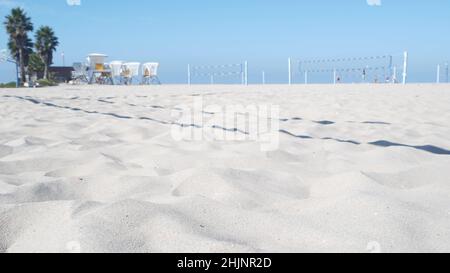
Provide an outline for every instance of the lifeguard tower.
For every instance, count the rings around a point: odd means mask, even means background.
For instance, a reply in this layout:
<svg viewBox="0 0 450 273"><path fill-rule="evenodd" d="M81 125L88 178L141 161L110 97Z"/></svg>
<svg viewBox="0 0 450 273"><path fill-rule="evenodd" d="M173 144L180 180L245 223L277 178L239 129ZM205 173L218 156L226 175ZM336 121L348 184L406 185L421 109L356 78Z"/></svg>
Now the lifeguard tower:
<svg viewBox="0 0 450 273"><path fill-rule="evenodd" d="M89 67L89 84L97 83L100 84L114 84L113 79L111 74L111 70L107 64L106 65L106 60L108 56L104 54L94 53L88 55L87 60Z"/></svg>

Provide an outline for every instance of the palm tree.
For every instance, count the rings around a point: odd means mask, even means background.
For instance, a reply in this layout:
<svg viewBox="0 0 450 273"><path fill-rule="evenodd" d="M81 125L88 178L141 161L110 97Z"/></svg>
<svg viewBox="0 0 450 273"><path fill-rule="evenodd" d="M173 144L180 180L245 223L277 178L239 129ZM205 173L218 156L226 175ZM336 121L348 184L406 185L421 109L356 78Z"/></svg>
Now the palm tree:
<svg viewBox="0 0 450 273"><path fill-rule="evenodd" d="M26 52L27 44L29 41L28 36L28 32L33 31L33 25L30 18L29 18L22 8L15 8L11 10L11 14L7 16L4 23L7 32L10 38L10 42L12 46L16 48L16 53L11 51L11 55L16 56L18 55L18 58L22 83L26 81L26 75L25 71L26 63Z"/></svg>
<svg viewBox="0 0 450 273"><path fill-rule="evenodd" d="M29 72L30 77L35 76L33 75L39 76L39 74L43 73L45 68L45 64L43 63L41 58L38 54L34 53L31 53L29 59L29 64L27 68L28 74Z"/></svg>
<svg viewBox="0 0 450 273"><path fill-rule="evenodd" d="M49 68L53 61L53 53L56 49L59 44L58 38L55 35L54 31L50 27L46 26L42 26L36 33L36 39L35 46L37 53L41 58L45 66L44 69L44 79L49 79Z"/></svg>
<svg viewBox="0 0 450 273"><path fill-rule="evenodd" d="M25 67L27 67L29 62L30 56L33 52L33 47L34 45L31 39L27 37L25 38L24 51L24 61ZM18 48L15 41L11 39L8 42L8 48L10 52L10 54L18 64L20 61L20 56Z"/></svg>

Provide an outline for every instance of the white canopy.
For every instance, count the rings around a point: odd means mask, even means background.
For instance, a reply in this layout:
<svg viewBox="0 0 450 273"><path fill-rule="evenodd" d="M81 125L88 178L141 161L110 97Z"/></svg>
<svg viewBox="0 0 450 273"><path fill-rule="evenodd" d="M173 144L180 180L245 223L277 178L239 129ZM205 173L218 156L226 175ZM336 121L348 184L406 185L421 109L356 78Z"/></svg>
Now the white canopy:
<svg viewBox="0 0 450 273"><path fill-rule="evenodd" d="M106 59L108 56L104 54L94 53L90 54L89 53L87 60L91 68L96 68L94 67L98 64L104 64L106 61Z"/></svg>
<svg viewBox="0 0 450 273"><path fill-rule="evenodd" d="M113 77L119 77L121 75L123 63L125 63L122 61L113 61L109 63L111 71Z"/></svg>
<svg viewBox="0 0 450 273"><path fill-rule="evenodd" d="M104 54L98 53L92 53L87 56L91 57L89 56L95 56L93 57L98 56L103 57L107 57L109 56Z"/></svg>
<svg viewBox="0 0 450 273"><path fill-rule="evenodd" d="M142 74L146 77L150 77L157 76L158 69L159 65L159 63L152 62L150 63L144 63L142 69Z"/></svg>
<svg viewBox="0 0 450 273"><path fill-rule="evenodd" d="M129 63L124 63L123 65L125 69L129 70L129 77L135 77L139 76L139 73L140 63L136 62L127 62Z"/></svg>

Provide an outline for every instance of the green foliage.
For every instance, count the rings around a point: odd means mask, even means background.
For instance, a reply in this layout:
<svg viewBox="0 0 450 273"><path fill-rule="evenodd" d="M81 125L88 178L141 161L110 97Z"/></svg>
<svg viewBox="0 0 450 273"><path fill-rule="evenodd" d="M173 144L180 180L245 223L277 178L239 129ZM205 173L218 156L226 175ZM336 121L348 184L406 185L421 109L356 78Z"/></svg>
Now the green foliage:
<svg viewBox="0 0 450 273"><path fill-rule="evenodd" d="M44 72L45 66L45 65L39 55L35 53L32 53L30 56L29 60L28 69L29 74L40 73Z"/></svg>
<svg viewBox="0 0 450 273"><path fill-rule="evenodd" d="M23 55L25 67L26 66L28 66L29 62L29 58L30 56L33 52L33 47L34 45L31 39L30 39L27 34L24 41L25 43L23 47L24 51L24 57ZM10 54L18 64L20 61L20 56L19 52L18 47L15 40L9 38L8 44L8 48L10 52Z"/></svg>
<svg viewBox="0 0 450 273"><path fill-rule="evenodd" d="M49 77L48 71L50 66L53 62L53 53L56 49L59 44L58 38L56 36L52 28L45 26L41 26L37 31L35 37L36 39L35 46L37 54L41 57L42 60L45 65L45 69L44 78L48 79Z"/></svg>
<svg viewBox="0 0 450 273"><path fill-rule="evenodd" d="M30 18L22 8L14 8L5 18L4 25L9 36L8 47L12 57L19 63L22 84L26 79L26 74L31 75L43 72L45 79L51 79L51 75L49 75L50 66L53 64L53 54L59 44L59 42L52 28L48 26L42 26L36 31L34 44L27 34L35 29L34 28ZM47 82L43 82L43 84L53 85L53 81L49 81ZM33 53L33 46L36 50L36 53Z"/></svg>
<svg viewBox="0 0 450 273"><path fill-rule="evenodd" d="M25 36L29 32L34 30L33 25L31 22L31 18L27 16L26 12L20 8L15 8L11 10L10 15L6 16L6 20L4 23L7 32L12 39L16 39L18 41Z"/></svg>
<svg viewBox="0 0 450 273"><path fill-rule="evenodd" d="M57 82L55 73L49 73L48 79L51 81L56 82Z"/></svg>
<svg viewBox="0 0 450 273"><path fill-rule="evenodd" d="M51 80L45 79L41 79L36 82L39 84L39 88L40 87L56 86L59 85L55 82Z"/></svg>
<svg viewBox="0 0 450 273"><path fill-rule="evenodd" d="M26 78L25 76L26 72L25 70L28 51L30 47L31 42L28 36L29 32L33 31L34 28L30 18L23 9L19 8L12 9L10 14L5 17L4 25L9 36L9 43L8 45L12 54L19 62L20 69L21 73L21 79L23 83Z"/></svg>
<svg viewBox="0 0 450 273"><path fill-rule="evenodd" d="M16 88L16 82L10 82L8 83L0 83L0 88Z"/></svg>

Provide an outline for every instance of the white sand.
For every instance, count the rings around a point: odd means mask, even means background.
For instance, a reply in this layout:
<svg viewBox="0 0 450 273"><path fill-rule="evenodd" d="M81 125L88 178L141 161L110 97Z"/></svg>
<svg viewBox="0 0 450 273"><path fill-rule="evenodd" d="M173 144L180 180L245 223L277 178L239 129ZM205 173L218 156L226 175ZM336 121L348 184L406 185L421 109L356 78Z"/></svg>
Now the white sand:
<svg viewBox="0 0 450 273"><path fill-rule="evenodd" d="M316 252L450 252L450 86L425 85L387 86L342 85L336 86L213 86L111 87L64 86L46 89L12 90L0 89L0 252ZM175 141L170 134L171 126L163 123L172 120L171 111L179 104L192 102L196 94L202 94L206 104L264 104L270 102L281 106L281 124L280 149L264 153L257 142Z"/></svg>

